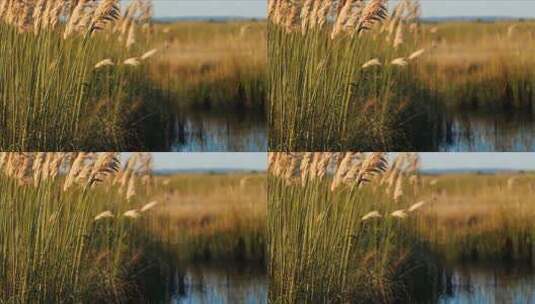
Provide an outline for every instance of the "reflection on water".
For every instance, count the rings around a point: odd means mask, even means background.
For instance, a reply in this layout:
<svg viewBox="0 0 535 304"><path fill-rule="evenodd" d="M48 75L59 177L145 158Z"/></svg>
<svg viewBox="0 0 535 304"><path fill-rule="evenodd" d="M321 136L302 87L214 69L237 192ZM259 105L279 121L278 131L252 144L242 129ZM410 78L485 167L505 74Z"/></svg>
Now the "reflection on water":
<svg viewBox="0 0 535 304"><path fill-rule="evenodd" d="M257 265L247 265L227 264L225 265L199 265L189 266L176 270L173 277L169 282L168 293L168 303L178 304L181 303L196 304L221 303L232 303L257 304L267 303L268 281L265 270Z"/></svg>
<svg viewBox="0 0 535 304"><path fill-rule="evenodd" d="M455 268L448 274L444 275L445 283L445 289L442 295L438 299L438 303L445 304L454 304L482 303L486 304L499 303L524 304L535 303L535 274L524 269L509 267L473 267L464 266Z"/></svg>
<svg viewBox="0 0 535 304"><path fill-rule="evenodd" d="M488 115L477 114L473 113L454 113L445 123L445 131L438 147L439 151L453 152L466 151L464 152L477 151L483 152L490 151L516 151L520 152L529 151L535 151L535 118L531 115L512 114Z"/></svg>
<svg viewBox="0 0 535 304"><path fill-rule="evenodd" d="M175 121L175 133L176 137L172 146L172 151L178 152L229 151L257 152L262 151L267 151L268 140L267 135L267 129L264 115L259 113L224 112L215 113L190 112L181 114Z"/></svg>

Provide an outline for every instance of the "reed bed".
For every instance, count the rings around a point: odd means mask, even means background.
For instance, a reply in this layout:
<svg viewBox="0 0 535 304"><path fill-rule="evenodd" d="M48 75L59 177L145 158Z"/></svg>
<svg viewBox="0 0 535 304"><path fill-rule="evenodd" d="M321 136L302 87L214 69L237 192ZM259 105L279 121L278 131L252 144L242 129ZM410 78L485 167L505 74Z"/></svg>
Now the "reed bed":
<svg viewBox="0 0 535 304"><path fill-rule="evenodd" d="M0 146L3 151L39 151L128 149L136 145L139 150L144 147L135 141L143 138L152 124L165 130L164 112L165 103L149 102L148 98L162 97L164 95L144 80L146 61L157 54L157 50L147 48L151 38L152 25L150 20L152 8L150 1L132 1L123 11L115 0L88 1L13 1L5 0L0 3L0 37L3 42L0 48L0 72L2 76L0 84L0 125L3 131L0 137ZM139 124L143 120L147 125Z"/></svg>
<svg viewBox="0 0 535 304"><path fill-rule="evenodd" d="M400 87L401 80L412 79L413 68L426 51L418 47L420 39L419 6L418 1L402 1L389 15L386 1L281 1L269 2L268 42L270 99L269 124L271 132L270 145L273 151L337 150L344 148L359 150L390 150L407 148L420 136L419 140L432 140L436 127L431 121L438 120L440 109L434 102L423 102L430 93L419 88L416 83ZM427 130L417 134L414 130Z"/></svg>
<svg viewBox="0 0 535 304"><path fill-rule="evenodd" d="M339 303L360 302L393 303L399 301L414 301L427 295L433 285L433 275L436 270L414 235L411 223L415 221L420 208L424 207L427 202L415 202L419 176L415 170L418 160L413 154L402 155L389 166L385 153L270 153L268 220L268 244L270 284L270 300L274 303L331 302Z"/></svg>
<svg viewBox="0 0 535 304"><path fill-rule="evenodd" d="M151 188L150 155L134 155L122 168L116 153L77 153L2 153L0 160L1 165L0 188L3 194L0 216L1 228L0 247L2 251L0 258L0 298L9 303L48 303L52 302L71 303L102 301L123 302L133 295L129 278L131 268L139 263L144 244L143 239L131 234L133 226L157 205L156 201L146 202L149 186Z"/></svg>
<svg viewBox="0 0 535 304"><path fill-rule="evenodd" d="M0 298L9 303L24 303L147 302L168 298L172 293L168 288L178 268L191 263L228 261L261 267L264 265L265 247L266 193L265 176L258 174L152 176L152 157L146 153L135 153L121 165L118 153L0 153L0 189L4 195L0 212L0 249Z"/></svg>

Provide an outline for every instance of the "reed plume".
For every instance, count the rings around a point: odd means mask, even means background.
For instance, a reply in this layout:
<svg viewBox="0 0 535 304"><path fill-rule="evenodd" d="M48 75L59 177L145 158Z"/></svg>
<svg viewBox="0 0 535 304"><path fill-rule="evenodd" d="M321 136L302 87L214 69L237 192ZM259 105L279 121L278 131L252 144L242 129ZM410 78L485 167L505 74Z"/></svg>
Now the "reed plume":
<svg viewBox="0 0 535 304"><path fill-rule="evenodd" d="M393 217L403 219L408 217L408 215L404 209L400 209L395 211L390 214Z"/></svg>
<svg viewBox="0 0 535 304"><path fill-rule="evenodd" d="M383 216L377 211L372 211L362 217L361 220L362 221L366 221L375 218L380 218Z"/></svg>
<svg viewBox="0 0 535 304"><path fill-rule="evenodd" d="M137 57L134 57L126 59L123 63L125 65L134 66L138 66L142 63L140 61Z"/></svg>
<svg viewBox="0 0 535 304"><path fill-rule="evenodd" d="M126 198L128 201L132 199L135 195L136 193L135 174L136 173L132 173L130 176L127 188L126 194Z"/></svg>
<svg viewBox="0 0 535 304"><path fill-rule="evenodd" d="M360 187L371 181L371 178L385 171L388 163L384 153L379 152L375 152L369 154L367 158L365 159L359 172L356 177L355 184L358 187Z"/></svg>
<svg viewBox="0 0 535 304"><path fill-rule="evenodd" d="M88 176L86 187L91 187L96 184L100 183L109 175L119 170L119 165L120 163L117 157L116 153L101 153L97 160L93 166L91 171Z"/></svg>
<svg viewBox="0 0 535 304"><path fill-rule="evenodd" d="M77 178L81 172L84 166L84 161L85 163L87 153L83 152L79 152L81 153L78 153L71 166L69 171L68 171L64 184L63 191L67 191L75 182Z"/></svg>
<svg viewBox="0 0 535 304"><path fill-rule="evenodd" d="M143 206L142 207L140 210L141 213L146 212L152 209L158 205L158 202L156 201L152 201Z"/></svg>
<svg viewBox="0 0 535 304"><path fill-rule="evenodd" d="M114 64L114 62L110 59L105 59L95 64L94 69L99 69L106 66L113 66Z"/></svg>
<svg viewBox="0 0 535 304"><path fill-rule="evenodd" d="M378 58L373 58L375 59L372 59L363 64L361 68L364 69L375 66L380 66L382 65Z"/></svg>
<svg viewBox="0 0 535 304"><path fill-rule="evenodd" d="M328 0L307 0L301 1L280 0L276 1L270 1L268 5L268 17L271 22L277 25L284 27L288 33L293 32L297 29L304 35L310 30L317 28L322 28L328 23L332 23L332 27L330 31L330 36L332 40L344 32L354 33L355 29L359 33L368 29L375 23L384 20L387 15L387 9L384 1L370 0L366 6L364 0L342 0L338 1Z"/></svg>
<svg viewBox="0 0 535 304"><path fill-rule="evenodd" d="M107 218L113 218L114 216L112 212L108 210L101 213L94 217L94 221L98 221Z"/></svg>
<svg viewBox="0 0 535 304"><path fill-rule="evenodd" d="M396 58L390 62L392 63L390 64L402 67L404 67L408 65L408 63L406 59L402 57L398 57L400 58Z"/></svg>
<svg viewBox="0 0 535 304"><path fill-rule="evenodd" d="M421 48L423 49L420 49L416 51L409 55L408 60L411 61L416 59L423 55L425 53L425 49Z"/></svg>
<svg viewBox="0 0 535 304"><path fill-rule="evenodd" d="M344 179L350 170L351 170L353 159L356 154L353 152L347 152L343 157L334 175L333 180L331 184L331 191L334 191L344 180Z"/></svg>
<svg viewBox="0 0 535 304"><path fill-rule="evenodd" d="M393 45L394 48L399 48L402 44L404 42L403 33L403 22L399 22L394 40Z"/></svg>
<svg viewBox="0 0 535 304"><path fill-rule="evenodd" d="M89 33L90 35L96 32L103 30L106 25L112 22L117 20L120 16L120 11L117 0L102 0L96 9L91 20L89 28Z"/></svg>
<svg viewBox="0 0 535 304"><path fill-rule="evenodd" d="M424 206L426 205L426 201L420 201L412 205L408 208L408 212L414 212L418 210Z"/></svg>
<svg viewBox="0 0 535 304"><path fill-rule="evenodd" d="M331 34L331 39L333 39L344 29L345 25L351 14L351 11L353 7L353 2L354 4L355 0L344 0L346 1L341 1L340 0L338 13L335 21L334 22L333 28Z"/></svg>
<svg viewBox="0 0 535 304"><path fill-rule="evenodd" d="M131 209L123 213L123 216L129 218L135 219L139 217L140 215L139 211L135 209Z"/></svg>
<svg viewBox="0 0 535 304"><path fill-rule="evenodd" d="M154 56L158 51L158 49L154 49L150 50L144 53L140 58L142 61L145 60L146 60Z"/></svg>
<svg viewBox="0 0 535 304"><path fill-rule="evenodd" d="M384 0L372 0L367 4L363 10L362 15L357 25L357 33L359 34L365 31L370 29L376 23L383 21L387 16L387 8L385 4Z"/></svg>

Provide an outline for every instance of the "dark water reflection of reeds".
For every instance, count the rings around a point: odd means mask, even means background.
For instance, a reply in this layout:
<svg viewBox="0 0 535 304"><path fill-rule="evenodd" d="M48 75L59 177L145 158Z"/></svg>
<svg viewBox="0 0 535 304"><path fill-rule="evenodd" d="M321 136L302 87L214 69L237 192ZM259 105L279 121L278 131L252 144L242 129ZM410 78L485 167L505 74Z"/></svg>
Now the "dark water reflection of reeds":
<svg viewBox="0 0 535 304"><path fill-rule="evenodd" d="M463 265L452 268L452 270L444 272L443 276L444 288L442 292L438 297L437 303L444 304L466 304L473 303L490 304L497 303L526 304L535 303L535 272L528 267L498 265L476 266Z"/></svg>
<svg viewBox="0 0 535 304"><path fill-rule="evenodd" d="M168 285L166 299L166 303L180 304L185 303L191 304L226 303L260 304L267 303L268 283L268 279L264 269L256 265L250 265L242 263L228 263L226 264L201 264L178 267L168 281Z"/></svg>
<svg viewBox="0 0 535 304"><path fill-rule="evenodd" d="M268 135L265 116L261 113L222 111L216 113L210 112L197 112L192 111L181 113L175 120L175 138L172 145L171 150L177 152L212 152L219 151L223 152L230 151L256 152L267 151L268 139Z"/></svg>
<svg viewBox="0 0 535 304"><path fill-rule="evenodd" d="M535 151L535 116L526 113L504 114L481 114L470 112L462 112L458 111L449 114L449 117L445 119L442 137L438 145L438 151L451 152L480 152L503 151L522 152Z"/></svg>

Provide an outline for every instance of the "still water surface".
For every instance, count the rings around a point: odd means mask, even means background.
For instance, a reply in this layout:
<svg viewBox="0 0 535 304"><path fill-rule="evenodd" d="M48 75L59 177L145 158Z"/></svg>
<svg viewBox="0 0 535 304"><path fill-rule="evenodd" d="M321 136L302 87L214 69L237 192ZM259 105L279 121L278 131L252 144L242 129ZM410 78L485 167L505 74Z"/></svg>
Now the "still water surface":
<svg viewBox="0 0 535 304"><path fill-rule="evenodd" d="M443 304L514 304L528 304L535 303L535 273L528 268L514 267L496 267L488 266L484 267L464 266L455 268L447 275L445 275L445 289L438 299L438 303Z"/></svg>
<svg viewBox="0 0 535 304"><path fill-rule="evenodd" d="M168 283L168 294L166 303L179 304L206 304L210 303L219 304L233 303L256 304L262 304L267 303L268 285L268 279L264 269L258 265L252 265L231 263L231 264L220 265L200 264L177 268Z"/></svg>
<svg viewBox="0 0 535 304"><path fill-rule="evenodd" d="M265 115L257 113L247 113L223 112L216 113L200 113L192 112L180 114L175 120L174 126L175 132L175 138L172 145L171 150L175 152L226 152L230 151L241 152L256 152L267 151L268 139Z"/></svg>
<svg viewBox="0 0 535 304"><path fill-rule="evenodd" d="M535 151L535 116L528 114L481 114L466 112L457 112L449 115L444 124L444 132L438 146L438 151L449 152L490 152L495 151L499 152L504 151L520 152Z"/></svg>

